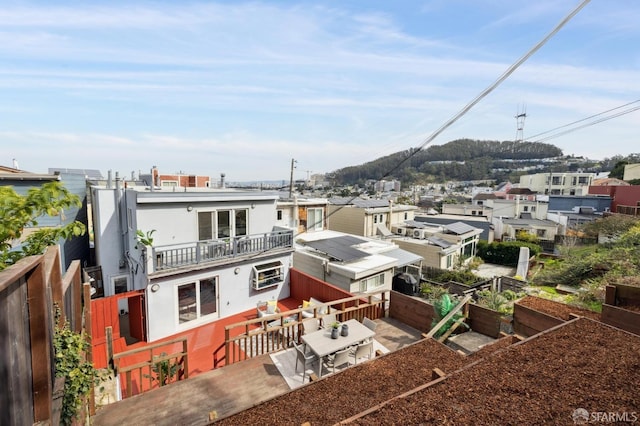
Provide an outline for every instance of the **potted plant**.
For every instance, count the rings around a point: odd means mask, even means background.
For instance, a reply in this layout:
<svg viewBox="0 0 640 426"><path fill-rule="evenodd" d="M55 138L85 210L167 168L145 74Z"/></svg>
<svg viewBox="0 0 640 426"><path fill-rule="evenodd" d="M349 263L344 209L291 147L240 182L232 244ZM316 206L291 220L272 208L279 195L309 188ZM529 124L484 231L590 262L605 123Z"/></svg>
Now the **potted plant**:
<svg viewBox="0 0 640 426"><path fill-rule="evenodd" d="M331 322L330 328L331 326L331 336L333 339L337 339L339 334L340 323L336 321L332 323Z"/></svg>

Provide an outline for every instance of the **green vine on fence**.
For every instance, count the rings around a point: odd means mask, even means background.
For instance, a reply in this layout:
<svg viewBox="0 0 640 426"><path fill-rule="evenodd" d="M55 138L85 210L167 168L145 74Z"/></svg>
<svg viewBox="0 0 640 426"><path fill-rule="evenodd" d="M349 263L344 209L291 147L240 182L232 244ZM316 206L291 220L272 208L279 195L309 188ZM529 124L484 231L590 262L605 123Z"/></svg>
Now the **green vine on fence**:
<svg viewBox="0 0 640 426"><path fill-rule="evenodd" d="M65 377L63 404L60 423L64 425L71 425L75 417L79 412L98 376L97 371L91 363L85 360L85 355L90 346L83 334L77 334L70 327L66 320L61 326L56 327L53 340L55 359L55 377ZM56 324L59 324L60 310L56 307Z"/></svg>

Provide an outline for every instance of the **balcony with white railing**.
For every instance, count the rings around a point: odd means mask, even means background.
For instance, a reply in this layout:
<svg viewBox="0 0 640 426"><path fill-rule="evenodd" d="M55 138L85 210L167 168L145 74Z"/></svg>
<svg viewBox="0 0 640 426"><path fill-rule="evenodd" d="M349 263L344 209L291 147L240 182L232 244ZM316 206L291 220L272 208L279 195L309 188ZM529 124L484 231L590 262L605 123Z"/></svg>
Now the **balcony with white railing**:
<svg viewBox="0 0 640 426"><path fill-rule="evenodd" d="M279 251L293 250L293 230L284 230L260 234L213 240L200 241L189 243L152 247L151 266L149 270L151 273L222 261L229 261L237 258L239 260L243 257L265 254L272 254Z"/></svg>

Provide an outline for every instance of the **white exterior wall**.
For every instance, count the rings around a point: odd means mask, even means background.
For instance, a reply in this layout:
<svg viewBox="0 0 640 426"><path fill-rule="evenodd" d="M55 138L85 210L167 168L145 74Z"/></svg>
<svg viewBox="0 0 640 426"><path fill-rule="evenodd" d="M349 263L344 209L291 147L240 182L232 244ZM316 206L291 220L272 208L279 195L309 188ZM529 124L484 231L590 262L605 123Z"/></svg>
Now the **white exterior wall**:
<svg viewBox="0 0 640 426"><path fill-rule="evenodd" d="M278 260L282 262L285 275L285 281L277 286L258 291L254 290L252 286L252 264L233 265L228 268L213 271L205 270L185 276L177 275L153 282L159 284L159 288L155 293L148 287L146 291L148 341L155 341L192 328L226 317L255 308L258 303L273 299L277 300L290 297L289 272L292 265L292 256L288 255L269 259L262 259L259 263L273 262ZM216 313L180 324L178 317L178 286L195 282L199 279L217 277L218 283L218 309ZM238 274L234 273L238 267ZM155 310L154 307L163 307Z"/></svg>
<svg viewBox="0 0 640 426"><path fill-rule="evenodd" d="M123 257L122 239L120 235L118 217L116 210L116 193L114 189L92 188L92 196L93 228L94 232L96 264L102 266L103 281L105 296L109 296L114 295L113 278L129 274L128 268L120 268L120 262Z"/></svg>

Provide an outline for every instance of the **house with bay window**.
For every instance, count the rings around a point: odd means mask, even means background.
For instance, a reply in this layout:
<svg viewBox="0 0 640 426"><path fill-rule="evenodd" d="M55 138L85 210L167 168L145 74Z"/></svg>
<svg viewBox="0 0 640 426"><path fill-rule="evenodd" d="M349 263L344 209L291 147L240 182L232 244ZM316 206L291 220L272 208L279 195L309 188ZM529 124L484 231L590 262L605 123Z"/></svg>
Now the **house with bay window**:
<svg viewBox="0 0 640 426"><path fill-rule="evenodd" d="M188 188L175 189L154 187L125 187L117 180L104 185L91 187L96 266L91 270L93 282L101 281L104 297L117 297L119 311L127 313L132 336L150 342L254 308L262 301L289 297L288 279L293 250L293 230L275 226L278 195L270 192L226 189Z"/></svg>

